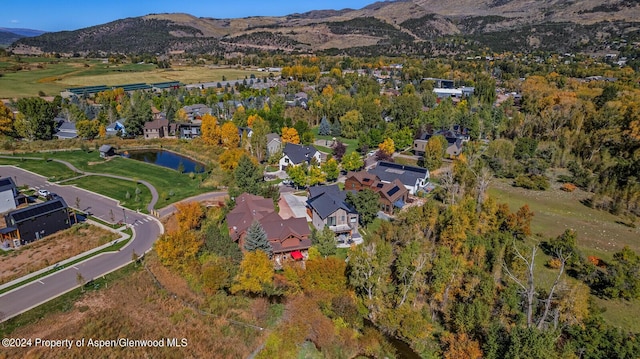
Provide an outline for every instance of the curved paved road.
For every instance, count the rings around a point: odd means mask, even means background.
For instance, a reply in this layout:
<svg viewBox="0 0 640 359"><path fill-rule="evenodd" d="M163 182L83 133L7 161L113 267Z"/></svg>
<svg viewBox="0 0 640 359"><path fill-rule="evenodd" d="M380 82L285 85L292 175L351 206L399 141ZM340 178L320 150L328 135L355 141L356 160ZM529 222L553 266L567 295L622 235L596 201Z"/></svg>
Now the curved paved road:
<svg viewBox="0 0 640 359"><path fill-rule="evenodd" d="M116 222L126 219L126 223L134 229L134 237L127 245L118 252L112 252L104 253L18 288L0 296L0 322L6 320L78 287L77 276L79 272L86 281L105 275L130 263L134 252L138 255L142 255L151 249L155 241L164 231L162 225L156 218L120 207L116 201L107 197L72 186L65 186L49 183L45 177L11 166L0 166L0 175L14 178L18 186L25 185L39 189L43 188L58 194L69 202L75 202L76 197L80 199L80 206L83 211L90 211L94 216L111 223L112 212ZM217 192L194 197L192 200L220 197L225 194ZM167 215L172 211L162 211Z"/></svg>

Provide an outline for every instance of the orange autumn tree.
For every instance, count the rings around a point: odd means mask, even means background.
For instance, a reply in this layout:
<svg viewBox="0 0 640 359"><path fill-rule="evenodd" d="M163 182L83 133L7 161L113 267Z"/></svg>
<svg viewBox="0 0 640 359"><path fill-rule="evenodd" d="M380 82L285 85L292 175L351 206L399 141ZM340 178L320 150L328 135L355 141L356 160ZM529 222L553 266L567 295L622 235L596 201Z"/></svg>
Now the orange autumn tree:
<svg viewBox="0 0 640 359"><path fill-rule="evenodd" d="M476 341L471 339L466 333L456 334L447 333L443 337L443 341L448 347L444 354L444 359L478 359L482 358L482 352L479 343Z"/></svg>
<svg viewBox="0 0 640 359"><path fill-rule="evenodd" d="M282 130L282 143L284 144L286 143L299 144L300 142L299 134L295 128L283 127Z"/></svg>
<svg viewBox="0 0 640 359"><path fill-rule="evenodd" d="M197 202L189 202L187 203L176 203L175 206L177 210L176 217L178 221L179 228L184 231L196 229L200 227L201 222L204 217L204 212L201 205Z"/></svg>

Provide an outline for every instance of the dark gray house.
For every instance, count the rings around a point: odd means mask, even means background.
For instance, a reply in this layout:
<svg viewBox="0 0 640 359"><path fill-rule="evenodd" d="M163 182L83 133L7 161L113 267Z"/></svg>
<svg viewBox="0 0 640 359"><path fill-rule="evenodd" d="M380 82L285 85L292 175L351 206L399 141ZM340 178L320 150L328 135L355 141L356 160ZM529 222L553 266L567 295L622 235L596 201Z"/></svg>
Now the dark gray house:
<svg viewBox="0 0 640 359"><path fill-rule="evenodd" d="M115 150L112 146L108 145L104 144L106 145L102 145L99 149L101 159L102 158L104 158L115 155Z"/></svg>
<svg viewBox="0 0 640 359"><path fill-rule="evenodd" d="M309 188L307 204L309 212L308 213L312 220L314 227L318 230L322 230L324 226L328 226L337 235L343 234L351 236L357 233L358 225L358 214L355 209L346 203L346 191L341 190L336 184L329 186L314 186Z"/></svg>
<svg viewBox="0 0 640 359"><path fill-rule="evenodd" d="M0 178L0 214L5 212L17 208L16 198L18 194L16 185L11 177L7 177L3 178Z"/></svg>
<svg viewBox="0 0 640 359"><path fill-rule="evenodd" d="M60 197L52 200L9 212L5 216L5 220L7 227L1 231L4 240L10 240L14 246L23 245L40 239L46 236L71 227L71 222L68 207L65 201Z"/></svg>

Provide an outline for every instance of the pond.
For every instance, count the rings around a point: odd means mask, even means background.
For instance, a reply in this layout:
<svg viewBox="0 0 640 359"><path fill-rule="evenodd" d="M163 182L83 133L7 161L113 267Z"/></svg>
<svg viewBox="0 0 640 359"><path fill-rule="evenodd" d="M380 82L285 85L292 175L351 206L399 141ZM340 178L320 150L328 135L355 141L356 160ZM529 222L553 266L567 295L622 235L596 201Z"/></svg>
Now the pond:
<svg viewBox="0 0 640 359"><path fill-rule="evenodd" d="M173 152L161 150L145 150L143 151L129 151L129 158L136 160L154 164L177 170L182 167L182 173L188 173L192 172L196 173L200 173L204 172L204 167L202 164L190 159L179 155Z"/></svg>

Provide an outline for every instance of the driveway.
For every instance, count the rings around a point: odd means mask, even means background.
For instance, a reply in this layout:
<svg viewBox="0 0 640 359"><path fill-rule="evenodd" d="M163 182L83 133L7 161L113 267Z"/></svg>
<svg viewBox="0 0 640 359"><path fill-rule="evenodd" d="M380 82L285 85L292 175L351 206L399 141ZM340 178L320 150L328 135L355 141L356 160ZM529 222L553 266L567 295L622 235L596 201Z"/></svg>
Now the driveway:
<svg viewBox="0 0 640 359"><path fill-rule="evenodd" d="M306 202L307 198L303 196L297 196L292 193L281 193L279 201L280 213L283 218L295 217L298 218L306 218L307 222L311 222L311 218L307 215L306 206Z"/></svg>

